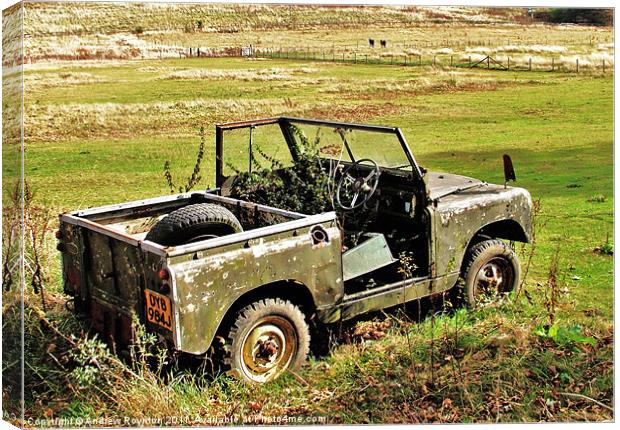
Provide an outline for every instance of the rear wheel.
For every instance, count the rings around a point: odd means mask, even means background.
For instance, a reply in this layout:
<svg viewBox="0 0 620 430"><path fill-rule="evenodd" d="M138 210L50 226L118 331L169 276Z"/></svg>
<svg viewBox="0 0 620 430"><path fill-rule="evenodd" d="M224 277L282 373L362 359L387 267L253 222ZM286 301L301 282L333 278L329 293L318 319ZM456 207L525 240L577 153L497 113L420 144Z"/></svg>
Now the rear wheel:
<svg viewBox="0 0 620 430"><path fill-rule="evenodd" d="M216 204L203 203L189 205L173 211L154 225L147 235L145 239L165 246L172 246L195 242L239 232L243 230L241 224L232 212L225 208Z"/></svg>
<svg viewBox="0 0 620 430"><path fill-rule="evenodd" d="M462 276L464 281L464 288L465 298L469 306L473 307L482 306L495 301L516 288L519 282L520 274L520 265L517 255L509 245L499 240L487 240L474 245L469 252Z"/></svg>
<svg viewBox="0 0 620 430"><path fill-rule="evenodd" d="M298 307L287 301L278 298L260 300L245 307L238 311L234 322L227 335L224 350L224 361L226 366L232 374L246 381L253 383L263 383L275 379L288 370L296 370L303 364L309 351L310 341L309 329L305 319L304 315Z"/></svg>

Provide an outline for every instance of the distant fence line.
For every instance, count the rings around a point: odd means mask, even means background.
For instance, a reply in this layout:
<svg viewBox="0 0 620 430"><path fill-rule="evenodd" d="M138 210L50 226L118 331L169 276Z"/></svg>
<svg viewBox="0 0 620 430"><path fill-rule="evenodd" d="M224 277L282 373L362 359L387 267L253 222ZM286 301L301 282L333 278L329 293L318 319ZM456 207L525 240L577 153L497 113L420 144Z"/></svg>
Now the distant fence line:
<svg viewBox="0 0 620 430"><path fill-rule="evenodd" d="M337 52L333 50L314 51L290 48L242 48L238 51L240 56L279 59L315 61L361 64L395 65L404 66L429 66L438 67L483 68L493 70L570 72L578 73L585 69L590 70L613 71L613 64L603 59L598 61L586 60L573 56L568 60L554 57L531 56L523 55L515 57L505 56L498 57L484 56L484 54L438 54L387 54L375 56L366 53L348 52Z"/></svg>

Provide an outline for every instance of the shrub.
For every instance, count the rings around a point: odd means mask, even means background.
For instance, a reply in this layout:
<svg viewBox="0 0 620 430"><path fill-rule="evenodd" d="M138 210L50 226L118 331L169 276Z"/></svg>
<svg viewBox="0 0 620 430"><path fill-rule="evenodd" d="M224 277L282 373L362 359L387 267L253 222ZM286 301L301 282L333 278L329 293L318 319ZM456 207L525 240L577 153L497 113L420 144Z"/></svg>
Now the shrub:
<svg viewBox="0 0 620 430"><path fill-rule="evenodd" d="M307 214L316 214L333 209L333 200L329 193L328 188L330 177L321 164L319 157L319 137L310 142L298 127L291 125L291 133L297 137L298 146L294 150L297 159L291 167L285 168L281 162L263 152L259 146L255 148L256 152L261 158L269 163L269 168L264 168L256 157L252 157L252 165L255 170L251 172L240 172L231 166L238 176L231 189L231 197Z"/></svg>
<svg viewBox="0 0 620 430"><path fill-rule="evenodd" d="M557 8L551 10L549 16L549 21L557 23L567 23L586 24L603 25L608 26L613 24L613 13L612 9L605 9L599 8L595 9L581 8Z"/></svg>

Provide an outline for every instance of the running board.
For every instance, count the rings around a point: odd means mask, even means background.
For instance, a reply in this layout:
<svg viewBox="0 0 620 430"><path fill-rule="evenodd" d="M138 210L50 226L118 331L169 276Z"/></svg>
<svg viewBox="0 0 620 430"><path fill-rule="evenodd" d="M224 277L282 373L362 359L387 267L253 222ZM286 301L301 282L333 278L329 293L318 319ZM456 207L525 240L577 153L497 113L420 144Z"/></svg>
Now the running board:
<svg viewBox="0 0 620 430"><path fill-rule="evenodd" d="M429 278L414 278L372 289L349 295L345 295L342 302L339 306L339 312L341 320L346 320L366 312L378 310L399 305L418 299L449 290L455 285L458 279L459 273L457 272L445 276L433 279Z"/></svg>

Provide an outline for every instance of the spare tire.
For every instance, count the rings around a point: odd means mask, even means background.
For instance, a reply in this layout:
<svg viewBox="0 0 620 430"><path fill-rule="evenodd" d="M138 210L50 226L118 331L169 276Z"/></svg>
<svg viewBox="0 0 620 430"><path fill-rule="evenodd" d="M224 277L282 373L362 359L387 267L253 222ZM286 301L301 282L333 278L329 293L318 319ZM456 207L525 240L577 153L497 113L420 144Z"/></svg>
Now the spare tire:
<svg viewBox="0 0 620 430"><path fill-rule="evenodd" d="M145 239L165 246L175 246L227 235L243 231L241 224L232 212L225 208L215 204L203 203L185 206L172 212L156 223L146 235Z"/></svg>

